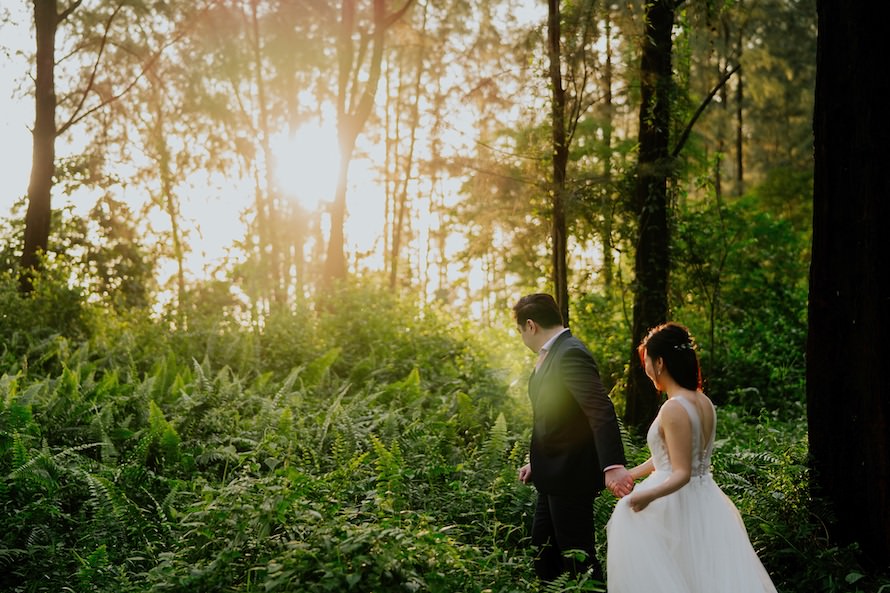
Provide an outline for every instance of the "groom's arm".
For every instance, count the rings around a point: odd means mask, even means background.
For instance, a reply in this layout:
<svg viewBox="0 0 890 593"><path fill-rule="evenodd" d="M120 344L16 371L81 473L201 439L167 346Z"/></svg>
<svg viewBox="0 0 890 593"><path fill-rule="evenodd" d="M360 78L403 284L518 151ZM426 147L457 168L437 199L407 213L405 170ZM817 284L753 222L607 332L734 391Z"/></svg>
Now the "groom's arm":
<svg viewBox="0 0 890 593"><path fill-rule="evenodd" d="M593 434L599 456L600 468L604 471L612 466L624 466L626 462L618 421L614 406L603 385L594 360L589 352L581 348L571 348L563 352L561 370L565 385L585 415Z"/></svg>

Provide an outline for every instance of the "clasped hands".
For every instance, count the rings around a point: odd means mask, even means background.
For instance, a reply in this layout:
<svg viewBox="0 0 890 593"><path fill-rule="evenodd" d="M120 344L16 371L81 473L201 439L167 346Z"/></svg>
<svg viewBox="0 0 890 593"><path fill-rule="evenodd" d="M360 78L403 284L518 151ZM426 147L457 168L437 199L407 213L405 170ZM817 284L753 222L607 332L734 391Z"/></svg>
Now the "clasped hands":
<svg viewBox="0 0 890 593"><path fill-rule="evenodd" d="M615 467L605 471L604 475L606 487L619 499L631 493L634 487L634 480L630 472L625 467Z"/></svg>
<svg viewBox="0 0 890 593"><path fill-rule="evenodd" d="M607 487L616 497L621 498L629 494L634 489L634 479L628 470L623 467L615 467L608 470L604 473L605 483ZM520 481L527 484L531 479L531 464L526 464L520 468L518 477Z"/></svg>

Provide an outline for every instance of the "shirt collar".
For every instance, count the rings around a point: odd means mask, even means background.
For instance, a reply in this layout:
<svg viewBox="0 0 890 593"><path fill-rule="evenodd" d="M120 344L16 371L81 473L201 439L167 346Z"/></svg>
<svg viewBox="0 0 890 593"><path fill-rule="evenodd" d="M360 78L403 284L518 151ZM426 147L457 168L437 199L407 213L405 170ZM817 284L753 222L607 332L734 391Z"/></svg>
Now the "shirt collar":
<svg viewBox="0 0 890 593"><path fill-rule="evenodd" d="M552 347L554 342L565 332L569 331L569 328L564 328L558 333L553 336L546 342L542 345L541 350L544 351L548 351Z"/></svg>

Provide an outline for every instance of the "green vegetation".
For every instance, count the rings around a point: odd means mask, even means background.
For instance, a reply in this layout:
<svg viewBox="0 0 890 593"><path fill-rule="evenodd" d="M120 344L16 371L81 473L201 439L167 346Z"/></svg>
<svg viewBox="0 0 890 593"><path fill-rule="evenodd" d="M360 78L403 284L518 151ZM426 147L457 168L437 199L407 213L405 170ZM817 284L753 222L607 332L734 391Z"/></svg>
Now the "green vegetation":
<svg viewBox="0 0 890 593"><path fill-rule="evenodd" d="M110 315L50 278L31 296L21 297L9 277L2 284L3 357L0 378L0 588L6 591L307 591L537 591L527 541L534 492L516 482L516 469L524 459L529 420L521 369L525 359L506 319L501 330L483 330L371 289L343 290L330 309L275 316L262 331L240 329L222 314L212 323L209 313L193 330L172 330L161 321ZM716 475L742 511L756 547L783 591L868 591L850 550L836 548L822 536L821 522L828 519L808 500L804 419L769 413L754 418L740 406L722 408ZM549 590L600 590L596 582L560 583ZM605 493L596 504L602 528L614 501ZM637 459L647 455L638 437L628 436L628 452ZM67 321L62 332L48 330L62 315Z"/></svg>

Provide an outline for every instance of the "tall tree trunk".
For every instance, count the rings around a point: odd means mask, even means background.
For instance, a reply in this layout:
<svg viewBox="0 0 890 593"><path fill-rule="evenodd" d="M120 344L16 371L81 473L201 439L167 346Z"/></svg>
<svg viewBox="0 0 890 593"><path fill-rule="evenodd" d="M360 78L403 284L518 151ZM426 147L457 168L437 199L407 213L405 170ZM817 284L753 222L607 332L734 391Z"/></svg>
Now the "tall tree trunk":
<svg viewBox="0 0 890 593"><path fill-rule="evenodd" d="M384 108L385 163L384 167L385 175L384 183L385 199L383 238L384 272L390 273L392 266L392 262L389 257L392 252L391 245L394 232L395 208L395 198L398 186L398 170L400 139L400 123L399 112L401 100L401 78L399 74L400 68L389 60L386 65L387 69L384 78L385 82L386 100ZM392 88L393 78L397 78L395 95Z"/></svg>
<svg viewBox="0 0 890 593"><path fill-rule="evenodd" d="M157 159L158 173L161 185L157 203L170 219L173 254L177 268L176 276L177 296L177 319L181 329L185 328L186 320L186 293L184 263L184 251L179 223L179 207L174 192L173 174L171 170L171 157L166 135L166 125L161 87L162 83L157 77L152 77L152 98L154 110L154 124L151 134Z"/></svg>
<svg viewBox="0 0 890 593"><path fill-rule="evenodd" d="M607 298L611 298L614 276L612 235L613 231L613 205L614 193L612 185L612 169L613 165L612 138L614 122L614 108L612 88L613 82L612 43L612 30L610 10L607 6L605 15L606 53L606 60L603 73L603 86L605 93L603 105L606 120L603 135L603 142L605 153L603 174L606 191L603 207L604 223L602 234L603 250L603 277L604 291Z"/></svg>
<svg viewBox="0 0 890 593"><path fill-rule="evenodd" d="M561 73L561 22L559 0L548 0L548 48L550 81L551 87L552 164L551 215L552 281L556 300L562 314L565 325L569 325L569 304L567 272L567 230L565 210L565 193L568 156L568 146L566 130L566 96Z"/></svg>
<svg viewBox="0 0 890 593"><path fill-rule="evenodd" d="M375 96L381 75L381 68L386 30L401 18L410 6L412 0L407 0L401 9L392 13L387 13L385 0L373 0L373 27L370 40L371 48L367 80L360 91L358 73L361 68L366 47L364 39L356 54L353 40L356 24L356 0L342 0L337 47L338 70L337 121L339 147L341 158L337 188L331 208L331 228L325 266L325 281L329 284L346 278L346 262L344 229L349 166L355 149L357 139L373 109Z"/></svg>
<svg viewBox="0 0 890 593"><path fill-rule="evenodd" d="M744 98L743 89L744 73L740 71L736 81L736 95L735 99L736 107L736 143L736 186L735 191L737 196L741 196L744 192L744 156L743 99ZM739 39L739 63L741 63L742 41L742 35L740 32Z"/></svg>
<svg viewBox="0 0 890 593"><path fill-rule="evenodd" d="M258 128L263 159L265 190L264 196L258 200L258 205L265 205L265 214L263 218L267 227L265 231L266 244L261 246L261 250L267 263L272 300L276 305L281 306L286 303L286 291L282 280L285 275L282 266L283 258L279 238L278 227L281 218L276 198L276 190L274 176L275 156L271 148L271 134L263 68L263 50L258 13L258 0L251 0L250 24L251 28L251 49L254 62L254 74L259 112Z"/></svg>
<svg viewBox="0 0 890 593"><path fill-rule="evenodd" d="M675 0L654 0L647 5L641 62L641 99L639 131L639 153L634 196L634 203L638 220L638 237L635 256L635 287L632 329L633 342L631 351L625 417L627 425L644 430L655 417L659 403L657 392L646 374L635 349L650 328L666 321L668 313L669 238L667 192L667 183L670 173L669 144L672 42L671 35L674 20Z"/></svg>
<svg viewBox="0 0 890 593"><path fill-rule="evenodd" d="M890 217L890 181L886 169L886 140L890 135L890 117L885 100L890 90L886 76L876 75L873 60L884 52L885 23L859 4L818 0L817 70L814 123L815 151L814 206L809 301L809 329L807 347L807 402L810 454L816 496L825 496L832 504L837 519L828 526L830 535L840 544L857 542L869 567L886 570L890 567L890 398L886 397L885 346L890 327L890 286L886 281L886 225Z"/></svg>
<svg viewBox="0 0 890 593"><path fill-rule="evenodd" d="M21 270L21 290L29 293L33 288L33 275L39 267L39 255L47 249L51 222L51 196L54 172L56 128L56 101L54 79L55 49L55 37L59 19L56 0L33 0L36 37L35 125L32 134L32 166L28 190L28 207L25 220L24 245L20 262Z"/></svg>
<svg viewBox="0 0 890 593"><path fill-rule="evenodd" d="M401 175L402 180L401 187L396 197L391 258L390 281L390 288L395 289L398 282L398 276L402 245L402 237L405 230L405 218L410 208L408 193L409 185L414 164L414 157L417 133L419 125L419 107L425 72L425 46L421 45L417 59L417 66L414 83L408 149L404 170ZM426 38L427 14L427 7L425 3L423 11L420 32L421 41ZM398 172L398 161L396 169Z"/></svg>

